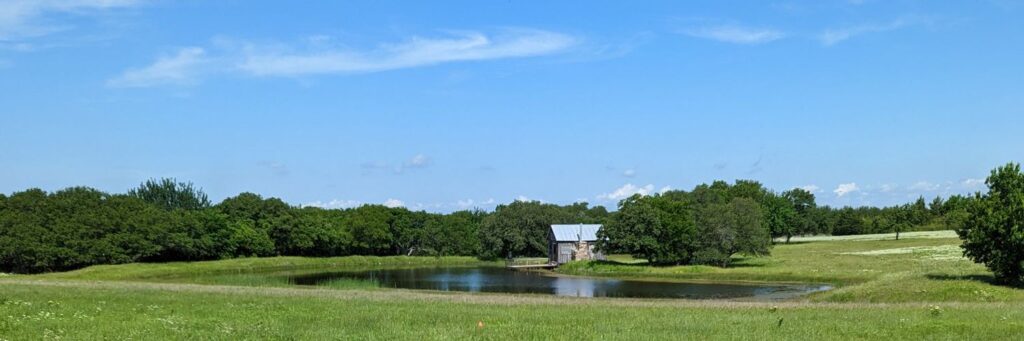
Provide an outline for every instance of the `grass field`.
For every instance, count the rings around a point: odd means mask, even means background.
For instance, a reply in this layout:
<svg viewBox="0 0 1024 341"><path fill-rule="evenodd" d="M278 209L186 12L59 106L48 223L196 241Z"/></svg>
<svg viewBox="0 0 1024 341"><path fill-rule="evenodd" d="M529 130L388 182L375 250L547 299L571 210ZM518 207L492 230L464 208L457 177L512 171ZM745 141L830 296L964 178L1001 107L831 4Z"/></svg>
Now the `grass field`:
<svg viewBox="0 0 1024 341"><path fill-rule="evenodd" d="M559 270L568 274L698 281L772 281L831 283L838 288L795 301L761 302L621 299L582 299L551 296L454 293L371 288L357 285L328 288L299 288L264 278L262 272L299 271L393 267L480 265L473 258L359 257L316 259L290 257L230 260L211 262L99 266L66 273L0 277L0 340L47 339L625 339L960 339L1012 339L1024 332L1024 290L990 285L991 275L984 268L959 257L958 240L945 237L902 235L899 241L878 238L870 240L839 239L806 241L776 247L771 257L737 260L736 266L727 269L699 266L649 267L626 256L613 257L617 262L574 263Z"/></svg>

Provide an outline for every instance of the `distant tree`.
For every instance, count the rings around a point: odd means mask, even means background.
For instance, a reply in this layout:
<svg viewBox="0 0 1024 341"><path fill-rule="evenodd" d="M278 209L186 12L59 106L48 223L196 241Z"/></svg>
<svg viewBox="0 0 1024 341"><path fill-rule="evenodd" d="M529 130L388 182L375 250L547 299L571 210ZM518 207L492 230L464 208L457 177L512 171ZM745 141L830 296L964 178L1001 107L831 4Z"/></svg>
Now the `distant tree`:
<svg viewBox="0 0 1024 341"><path fill-rule="evenodd" d="M134 189L129 190L128 195L139 198L145 201L165 210L172 210L176 209L193 210L203 209L211 206L207 196L201 189L196 187L190 182L178 182L172 178L163 178L159 180L153 179L147 180Z"/></svg>
<svg viewBox="0 0 1024 341"><path fill-rule="evenodd" d="M393 217L390 209L382 205L364 205L357 208L353 209L346 215L345 224L349 229L352 239L352 250L358 254L373 255L384 255L391 254L391 247L394 237L391 226Z"/></svg>
<svg viewBox="0 0 1024 341"><path fill-rule="evenodd" d="M254 221L247 219L231 221L228 226L230 233L228 244L232 255L241 256L269 256L274 254L275 250L273 241L265 232L254 227Z"/></svg>
<svg viewBox="0 0 1024 341"><path fill-rule="evenodd" d="M943 198L939 196L936 196L929 205L929 209L930 213L934 216L941 216L946 212Z"/></svg>
<svg viewBox="0 0 1024 341"><path fill-rule="evenodd" d="M850 235L863 233L864 227L864 222L853 208L849 207L844 207L838 211L832 233L834 235Z"/></svg>
<svg viewBox="0 0 1024 341"><path fill-rule="evenodd" d="M770 233L772 238L782 237L786 237L787 244L790 239L804 223L791 202L784 197L770 193L762 199L764 201L762 205L763 209L764 217L763 221Z"/></svg>
<svg viewBox="0 0 1024 341"><path fill-rule="evenodd" d="M795 225L792 229L792 233L800 235L818 233L820 232L815 220L816 206L814 194L806 190L800 188L796 188L783 193L783 197L789 201L796 213L795 221ZM786 241L788 244L792 235L786 235Z"/></svg>
<svg viewBox="0 0 1024 341"><path fill-rule="evenodd" d="M429 217L424 228L422 247L425 254L435 256L464 255L473 255L478 252L479 242L477 238L477 216L473 213L465 210L446 215L434 215Z"/></svg>
<svg viewBox="0 0 1024 341"><path fill-rule="evenodd" d="M986 180L989 191L985 194L976 193L974 199L968 207L968 214L962 228L957 231L963 242L964 255L976 262L984 264L993 272L998 281L1018 285L1024 283L1024 177L1019 164L1010 163L1004 166L994 169Z"/></svg>
<svg viewBox="0 0 1024 341"><path fill-rule="evenodd" d="M663 196L644 197L638 194L619 202L619 211L615 219L606 225L598 233L598 249L605 251L616 251L628 253L635 257L644 259L653 264L677 264L689 262L692 256L693 248L692 244L695 231L692 214L686 202Z"/></svg>
<svg viewBox="0 0 1024 341"><path fill-rule="evenodd" d="M697 214L697 246L693 258L694 263L715 265L724 267L730 265L732 254L741 253L753 256L766 255L770 253L771 241L768 229L762 226L763 216L756 202L748 198L734 198L727 204L712 204L701 207Z"/></svg>

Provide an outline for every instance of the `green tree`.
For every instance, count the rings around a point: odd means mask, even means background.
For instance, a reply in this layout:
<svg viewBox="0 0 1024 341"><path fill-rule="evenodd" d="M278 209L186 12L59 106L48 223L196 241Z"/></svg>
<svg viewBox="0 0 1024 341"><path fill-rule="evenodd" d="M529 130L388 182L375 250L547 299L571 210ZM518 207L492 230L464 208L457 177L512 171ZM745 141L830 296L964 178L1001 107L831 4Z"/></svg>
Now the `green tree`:
<svg viewBox="0 0 1024 341"><path fill-rule="evenodd" d="M771 238L786 237L787 244L794 233L795 234L802 223L792 203L784 197L770 193L763 198L764 222L771 234Z"/></svg>
<svg viewBox="0 0 1024 341"><path fill-rule="evenodd" d="M976 193L974 199L968 207L968 215L964 224L958 233L963 242L964 255L976 262L984 264L993 272L998 281L1018 285L1024 282L1024 177L1019 164L1010 163L1004 166L994 169L986 180L989 191L985 194Z"/></svg>
<svg viewBox="0 0 1024 341"><path fill-rule="evenodd" d="M735 198L726 204L712 204L701 207L697 214L697 232L696 236L698 245L693 257L693 263L717 265L725 267L730 264L732 255L740 253L752 256L766 255L770 253L771 239L768 229L762 225L763 215L758 204L754 200L747 198Z"/></svg>
<svg viewBox="0 0 1024 341"><path fill-rule="evenodd" d="M422 249L425 254L435 256L462 255L473 255L478 252L479 242L477 238L477 219L473 213L468 211L461 211L446 215L433 215L426 222L422 236Z"/></svg>
<svg viewBox="0 0 1024 341"><path fill-rule="evenodd" d="M676 264L689 262L692 256L693 247L692 242L695 231L692 214L686 202L669 197L657 195L649 197L635 195L620 202L617 217L602 228L598 233L599 240L597 248L606 252L613 251L628 253L635 257L644 259L653 264Z"/></svg>
<svg viewBox="0 0 1024 341"><path fill-rule="evenodd" d="M795 211L794 227L790 230L794 234L801 235L817 233L821 233L815 218L817 208L814 194L809 191L800 188L797 188L784 192L783 195L790 203ZM790 239L793 235L786 235L786 242L789 243Z"/></svg>
<svg viewBox="0 0 1024 341"><path fill-rule="evenodd" d="M352 237L352 243L351 250L357 254L374 255L385 255L390 254L391 247L394 236L391 231L392 215L390 209L382 205L364 205L350 211L346 216L345 223Z"/></svg>
<svg viewBox="0 0 1024 341"><path fill-rule="evenodd" d="M167 210L181 209L190 210L204 209L210 206L210 202L207 196L201 189L196 187L190 182L178 182L172 178L163 178L159 180L153 179L147 180L134 189L129 190L128 195L139 198L158 207Z"/></svg>

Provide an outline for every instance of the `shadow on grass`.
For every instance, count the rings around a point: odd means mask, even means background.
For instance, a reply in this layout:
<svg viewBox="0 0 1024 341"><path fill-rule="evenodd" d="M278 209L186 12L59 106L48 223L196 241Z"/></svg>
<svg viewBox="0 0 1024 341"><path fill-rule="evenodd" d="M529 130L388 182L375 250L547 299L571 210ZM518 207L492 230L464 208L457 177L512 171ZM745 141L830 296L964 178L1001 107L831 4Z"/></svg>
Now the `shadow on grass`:
<svg viewBox="0 0 1024 341"><path fill-rule="evenodd" d="M774 246L789 245L797 245L813 243L810 241L800 241L792 240L794 241L786 242L782 241L780 242L776 242L773 244Z"/></svg>
<svg viewBox="0 0 1024 341"><path fill-rule="evenodd" d="M942 274L926 274L927 279L942 281L952 281L956 280L967 281L974 281L986 283L992 285L1020 289L1024 288L1024 286L1020 283L1009 283L997 280L992 274L953 275Z"/></svg>
<svg viewBox="0 0 1024 341"><path fill-rule="evenodd" d="M764 263L751 263L739 262L735 262L724 268L761 268L766 266L766 264Z"/></svg>

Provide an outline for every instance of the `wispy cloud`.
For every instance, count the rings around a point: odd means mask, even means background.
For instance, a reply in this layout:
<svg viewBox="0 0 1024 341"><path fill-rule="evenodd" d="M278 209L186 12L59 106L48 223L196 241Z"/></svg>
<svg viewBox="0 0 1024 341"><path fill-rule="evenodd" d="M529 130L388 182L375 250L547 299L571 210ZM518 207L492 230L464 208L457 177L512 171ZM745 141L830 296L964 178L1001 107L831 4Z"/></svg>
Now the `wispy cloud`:
<svg viewBox="0 0 1024 341"><path fill-rule="evenodd" d="M418 154L402 164L402 169L414 169L425 168L429 166L430 162L430 158L422 154Z"/></svg>
<svg viewBox="0 0 1024 341"><path fill-rule="evenodd" d="M909 16L882 23L871 23L832 29L828 29L819 34L817 38L823 46L831 46L842 42L857 36L866 34L879 33L901 29L910 26L930 22L926 18L914 16Z"/></svg>
<svg viewBox="0 0 1024 341"><path fill-rule="evenodd" d="M928 182L929 181L920 181L915 183L907 188L913 191L924 192L928 192L935 191L941 188L941 185Z"/></svg>
<svg viewBox="0 0 1024 341"><path fill-rule="evenodd" d="M682 33L693 37L737 44L761 44L771 42L786 37L782 31L768 28L754 28L732 25L720 25L718 26L709 26L684 30Z"/></svg>
<svg viewBox="0 0 1024 341"><path fill-rule="evenodd" d="M289 170L287 166L281 162L273 161L262 161L257 163L258 166L263 167L271 171L274 175L281 176L286 176L289 174Z"/></svg>
<svg viewBox="0 0 1024 341"><path fill-rule="evenodd" d="M131 7L144 3L140 0L5 0L0 5L0 41L20 39L31 37L36 37L65 30L69 28L68 24L47 21L44 25L40 20L49 14L68 14L83 15L111 9Z"/></svg>
<svg viewBox="0 0 1024 341"><path fill-rule="evenodd" d="M119 87L143 87L173 84L181 85L195 83L200 72L200 68L207 62L205 49L197 47L187 47L179 50L174 55L166 55L159 58L153 64L140 68L128 70L107 82L108 86Z"/></svg>
<svg viewBox="0 0 1024 341"><path fill-rule="evenodd" d="M389 171L395 174L401 174L407 171L428 168L432 163L431 159L427 156L421 153L416 155L405 161L398 164L380 161L376 161L366 162L360 165L364 174L374 173L380 171Z"/></svg>
<svg viewBox="0 0 1024 341"><path fill-rule="evenodd" d="M108 85L119 87L145 87L167 85L191 84L212 73L228 73L270 77L274 76L291 77L332 74L337 75L378 72L464 61L479 61L540 56L563 52L576 43L576 38L560 33L529 29L515 29L489 34L474 31L451 33L442 38L412 37L401 43L381 44L374 48L366 49L347 48L333 43L333 37L318 36L304 40L300 47L284 45L241 43L217 38L211 48L189 47L179 50L176 54L162 56L149 66L129 70L108 81Z"/></svg>
<svg viewBox="0 0 1024 341"><path fill-rule="evenodd" d="M414 37L400 43L384 44L369 50L315 47L302 52L284 51L279 47L266 47L250 46L243 61L238 64L238 68L250 74L261 76L298 76L305 75L367 73L426 66L451 62L488 60L540 56L563 51L575 43L575 39L567 35L548 31L528 29L516 29L490 35L479 32L457 32L441 38Z"/></svg>
<svg viewBox="0 0 1024 341"><path fill-rule="evenodd" d="M819 186L811 184L812 185L807 185L799 187L797 187L811 193L817 193L821 191L821 189Z"/></svg>
<svg viewBox="0 0 1024 341"><path fill-rule="evenodd" d="M636 171L633 169L627 169L621 174L625 177L632 178L636 176Z"/></svg>
<svg viewBox="0 0 1024 341"><path fill-rule="evenodd" d="M986 186L985 179L977 178L969 178L961 181L961 185L965 188L971 190L976 190L982 188Z"/></svg>
<svg viewBox="0 0 1024 341"><path fill-rule="evenodd" d="M846 195L860 190L856 183L844 183L846 184L841 184L833 191L837 197L842 197Z"/></svg>

